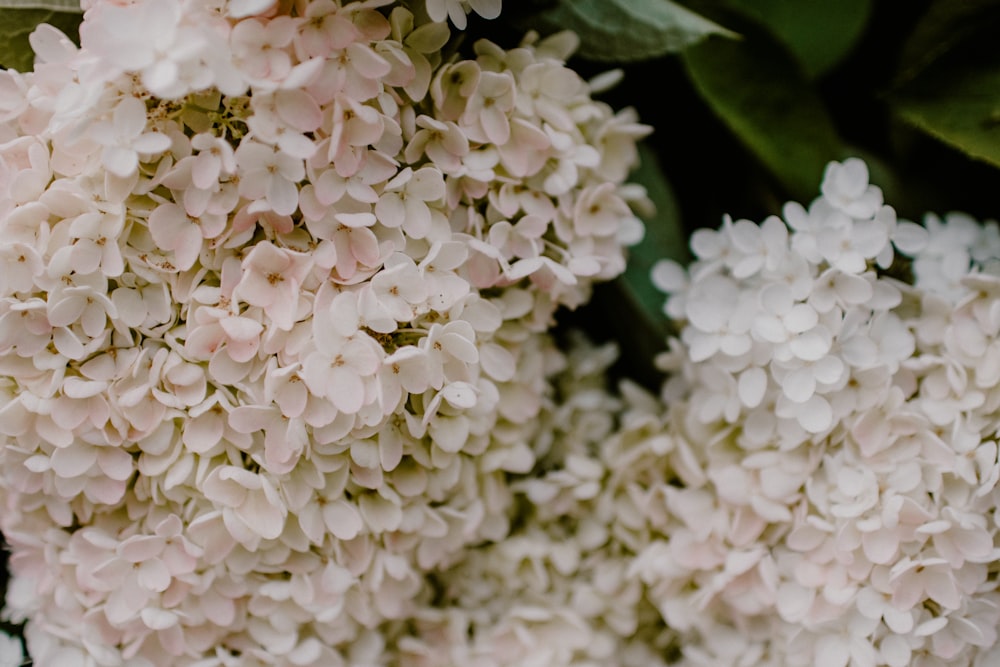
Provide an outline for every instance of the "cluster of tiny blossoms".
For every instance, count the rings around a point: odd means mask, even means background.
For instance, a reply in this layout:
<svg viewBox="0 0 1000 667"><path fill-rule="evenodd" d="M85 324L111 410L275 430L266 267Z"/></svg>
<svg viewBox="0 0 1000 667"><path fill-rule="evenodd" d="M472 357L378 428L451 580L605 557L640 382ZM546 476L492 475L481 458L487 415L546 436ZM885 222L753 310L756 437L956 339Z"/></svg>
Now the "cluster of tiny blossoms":
<svg viewBox="0 0 1000 667"><path fill-rule="evenodd" d="M395 642L395 664L405 667L668 667L676 656L676 636L644 594L644 585L631 566L650 534L644 516L660 495L645 500L638 484L648 477L666 482L668 464L662 405L656 398L630 383L624 383L621 397L612 396L606 385L606 370L617 354L613 347L598 348L577 342L565 357L561 374L554 379L559 403L544 415L544 426L533 443L540 460L535 472L512 485L523 510L516 527L505 540L467 551L459 565L437 575L438 597L417 612Z"/></svg>
<svg viewBox="0 0 1000 667"><path fill-rule="evenodd" d="M1000 239L995 222L982 226L964 216L928 217L925 228L897 219L859 159L828 166L819 198L807 209L793 203L760 224L727 220L719 231L699 231L691 241L697 258L687 271L670 262L659 265L653 278L670 295L665 308L684 328L665 365L677 373L664 389L673 469L680 487L665 495L669 521L633 563L668 625L683 635L685 664L711 666L931 667L996 664L1000 603L997 541L1000 497L997 434L1000 423Z"/></svg>
<svg viewBox="0 0 1000 667"><path fill-rule="evenodd" d="M0 463L1 528L12 551L7 617L26 621L29 650L38 664L56 666L371 665L382 661L380 623L406 617L427 571L451 563L467 544L506 536L512 494L507 475L533 469L539 416L551 401L548 379L560 356L545 335L556 307L582 304L593 281L613 277L624 269L623 245L642 234L629 206L643 191L622 183L636 159L635 140L648 132L629 110L616 114L590 96L596 89L564 65L575 39L563 34L508 50L480 41L471 60L442 57L451 47L449 23L464 28L467 12L496 17L500 0L343 0L93 0L86 2L80 49L46 25L31 35L37 58L34 73L0 72Z"/></svg>
<svg viewBox="0 0 1000 667"><path fill-rule="evenodd" d="M506 540L467 552L458 566L439 575L438 596L412 619L397 643L398 664L408 667L476 665L482 667L988 667L1000 662L999 471L997 436L1000 414L1000 232L961 215L928 216L923 227L897 220L859 160L829 166L820 196L808 209L793 203L760 225L728 219L720 230L697 232L692 243L697 258L688 271L668 262L657 266L655 279L670 295L666 307L682 332L662 361L672 375L657 398L626 382L616 398L601 383L613 351L584 348L569 352L567 369L556 383L558 402L535 441L537 470L512 486L524 513Z"/></svg>

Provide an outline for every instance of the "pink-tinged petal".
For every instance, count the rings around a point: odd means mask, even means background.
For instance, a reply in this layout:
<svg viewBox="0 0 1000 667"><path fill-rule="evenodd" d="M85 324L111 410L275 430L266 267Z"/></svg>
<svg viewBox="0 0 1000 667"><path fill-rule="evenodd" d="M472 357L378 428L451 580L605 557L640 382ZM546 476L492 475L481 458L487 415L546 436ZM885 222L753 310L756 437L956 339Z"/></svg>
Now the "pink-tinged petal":
<svg viewBox="0 0 1000 667"><path fill-rule="evenodd" d="M447 385L441 390L441 394L446 401L455 408L464 409L470 409L476 405L478 392L472 384L465 382L452 382Z"/></svg>
<svg viewBox="0 0 1000 667"><path fill-rule="evenodd" d="M68 478L86 475L97 460L97 448L89 445L80 444L55 449L51 456L51 468L59 477Z"/></svg>
<svg viewBox="0 0 1000 667"><path fill-rule="evenodd" d="M767 371L759 367L752 367L741 373L738 383L738 393L743 404L750 408L756 408L761 402L766 392L768 381Z"/></svg>
<svg viewBox="0 0 1000 667"><path fill-rule="evenodd" d="M862 546L866 557L873 563L883 565L887 565L892 561L896 554L899 542L899 538L895 531L886 529L882 529L871 532L862 534Z"/></svg>
<svg viewBox="0 0 1000 667"><path fill-rule="evenodd" d="M195 468L195 457L191 454L185 454L173 462L169 467L163 481L163 489L169 490L187 482L191 474Z"/></svg>
<svg viewBox="0 0 1000 667"><path fill-rule="evenodd" d="M213 239L219 236L228 227L228 219L226 215L205 213L198 218L200 233L203 238L208 239Z"/></svg>
<svg viewBox="0 0 1000 667"><path fill-rule="evenodd" d="M455 417L447 417L439 415L431 421L429 428L430 434L435 446L448 453L455 453L462 450L469 438L470 427L467 419L461 416Z"/></svg>
<svg viewBox="0 0 1000 667"><path fill-rule="evenodd" d="M840 635L824 635L816 642L815 659L815 667L846 667L851 659L850 650L847 638Z"/></svg>
<svg viewBox="0 0 1000 667"><path fill-rule="evenodd" d="M378 193L369 185L352 178L347 181L347 192L355 201L371 204L375 204L379 199Z"/></svg>
<svg viewBox="0 0 1000 667"><path fill-rule="evenodd" d="M275 327L283 331L290 331L295 324L299 301L297 292L289 292L285 291L265 309L267 314L271 319Z"/></svg>
<svg viewBox="0 0 1000 667"><path fill-rule="evenodd" d="M380 463L379 456L379 448L377 442L372 439L358 439L353 442L350 447L350 454L352 461L363 468L373 469L378 467Z"/></svg>
<svg viewBox="0 0 1000 667"><path fill-rule="evenodd" d="M952 630L956 636L968 644L982 647L991 646L993 642L992 635L992 631L988 636L984 631L983 627L969 619L957 615L950 618L950 624ZM989 641L986 637L990 637Z"/></svg>
<svg viewBox="0 0 1000 667"><path fill-rule="evenodd" d="M318 208L314 213L316 219L321 218L326 212L326 208L337 202L342 198L346 191L347 185L347 181L338 175L334 169L328 169L321 174L315 181L315 186L311 189L311 193L322 208Z"/></svg>
<svg viewBox="0 0 1000 667"><path fill-rule="evenodd" d="M136 535L127 539L123 542L119 544L116 550L117 554L130 563L140 563L152 559L160 554L165 545L165 540L161 537L153 535Z"/></svg>
<svg viewBox="0 0 1000 667"><path fill-rule="evenodd" d="M301 422L287 421L280 416L280 423L274 425L265 433L265 460L271 470L277 473L284 473L289 471L293 468L298 456L303 450L307 441L307 437ZM284 424L288 428L280 428Z"/></svg>
<svg viewBox="0 0 1000 667"><path fill-rule="evenodd" d="M88 274L96 272L100 266L103 255L102 248L88 239L85 239L75 244L72 249L72 259L73 269L79 274Z"/></svg>
<svg viewBox="0 0 1000 667"><path fill-rule="evenodd" d="M236 511L237 515L246 522L256 534L265 539L275 539L280 536L284 529L285 515L280 508L270 503L262 491L249 493L246 500Z"/></svg>
<svg viewBox="0 0 1000 667"><path fill-rule="evenodd" d="M832 342L829 333L824 330L820 327L806 332L792 339L789 345L790 349L795 356L806 361L817 361L829 352Z"/></svg>
<svg viewBox="0 0 1000 667"><path fill-rule="evenodd" d="M962 604L962 597L950 570L937 569L933 571L926 571L923 575L925 589L928 597L947 609L958 610Z"/></svg>
<svg viewBox="0 0 1000 667"><path fill-rule="evenodd" d="M233 316L227 316L219 320L218 324L231 341L246 342L257 341L264 328L262 323L249 317Z"/></svg>
<svg viewBox="0 0 1000 667"><path fill-rule="evenodd" d="M321 513L321 507L319 503L313 502L309 502L296 513L298 523L301 530L312 543L317 544L322 543L325 537L326 530Z"/></svg>
<svg viewBox="0 0 1000 667"><path fill-rule="evenodd" d="M303 90L298 89L294 90L281 90L276 93L276 109L279 117L291 127L300 132L310 132L315 130L322 124L323 114L321 108L314 98Z"/></svg>
<svg viewBox="0 0 1000 667"><path fill-rule="evenodd" d="M97 303L92 303L82 312L79 322L84 333L91 338L97 338L103 334L108 322L108 313Z"/></svg>
<svg viewBox="0 0 1000 667"><path fill-rule="evenodd" d="M252 405L243 405L229 412L229 424L236 433L254 433L258 431L262 431L272 425L279 416L274 408Z"/></svg>
<svg viewBox="0 0 1000 667"><path fill-rule="evenodd" d="M377 80L389 74L392 68L391 64L366 44L360 43L354 43L347 47L347 54L354 69L365 78L372 80Z"/></svg>
<svg viewBox="0 0 1000 667"><path fill-rule="evenodd" d="M246 519L233 508L225 508L222 512L223 521L226 531L232 539L240 543L245 549L256 550L262 537L248 524Z"/></svg>
<svg viewBox="0 0 1000 667"><path fill-rule="evenodd" d="M205 325L192 329L189 333L184 346L185 351L195 359L201 361L209 359L212 355L222 344L226 340L225 333L219 326ZM124 290L118 289L115 294Z"/></svg>
<svg viewBox="0 0 1000 667"><path fill-rule="evenodd" d="M483 369L492 379L503 382L510 380L514 376L517 366L514 357L506 348L494 343L486 343L479 349L479 360Z"/></svg>
<svg viewBox="0 0 1000 667"><path fill-rule="evenodd" d="M443 177L439 170L431 167L424 167L415 171L406 188L409 193L426 202L437 201L443 199L446 193L446 189Z"/></svg>
<svg viewBox="0 0 1000 667"><path fill-rule="evenodd" d="M165 564L160 559L153 559L140 563L137 573L138 583L146 589L157 592L161 592L167 589L170 585L172 578Z"/></svg>
<svg viewBox="0 0 1000 667"><path fill-rule="evenodd" d="M108 240L102 248L101 261L101 269L103 274L108 277L119 277L124 271L124 260L121 253L121 249L116 242Z"/></svg>
<svg viewBox="0 0 1000 667"><path fill-rule="evenodd" d="M151 593L130 582L126 581L111 591L104 608L107 619L111 624L118 626L134 620L135 616L147 603L151 597Z"/></svg>
<svg viewBox="0 0 1000 667"><path fill-rule="evenodd" d="M373 267L378 264L380 256L380 251L377 237L370 229L366 228L352 230L350 237L350 252L359 264L366 267Z"/></svg>
<svg viewBox="0 0 1000 667"><path fill-rule="evenodd" d="M31 428L34 422L34 414L28 411L20 401L15 399L0 407L0 434L14 437L23 435Z"/></svg>
<svg viewBox="0 0 1000 667"><path fill-rule="evenodd" d="M138 158L136 152L130 149L114 146L108 146L102 152L102 163L109 172L122 178L126 178L135 173L138 166Z"/></svg>
<svg viewBox="0 0 1000 667"><path fill-rule="evenodd" d="M278 147L284 153L305 160L310 158L315 154L317 147L315 143L307 137L301 134L286 132L281 135L278 139Z"/></svg>
<svg viewBox="0 0 1000 667"><path fill-rule="evenodd" d="M244 486L225 475L228 466L221 466L209 473L202 485L202 489L205 495L210 501L229 507L236 507L244 502L248 494L248 489ZM247 471L247 474L254 474Z"/></svg>
<svg viewBox="0 0 1000 667"><path fill-rule="evenodd" d="M114 127L118 136L131 138L139 136L145 127L147 119L145 103L134 97L126 97L118 103L113 113Z"/></svg>
<svg viewBox="0 0 1000 667"><path fill-rule="evenodd" d="M813 308L806 304L795 304L783 317L783 324L792 332L798 334L809 330L816 326L818 322L818 314Z"/></svg>
<svg viewBox="0 0 1000 667"><path fill-rule="evenodd" d="M911 664L912 650L906 638L898 635L890 634L881 640L879 647L880 659L889 667L907 667Z"/></svg>
<svg viewBox="0 0 1000 667"><path fill-rule="evenodd" d="M370 227L376 223L377 219L374 214L365 212L359 213L339 213L334 216L337 221L353 230L357 229Z"/></svg>
<svg viewBox="0 0 1000 667"><path fill-rule="evenodd" d="M302 159L278 151L275 156L279 174L289 181L296 182L305 178L305 166Z"/></svg>
<svg viewBox="0 0 1000 667"><path fill-rule="evenodd" d="M78 49L66 35L53 26L43 23L38 26L29 36L29 42L39 62L52 64L65 62L76 54Z"/></svg>
<svg viewBox="0 0 1000 667"><path fill-rule="evenodd" d="M67 327L78 321L87 305L86 298L81 295L76 295L72 296L67 296L54 303L50 302L47 310L49 324L54 327Z"/></svg>
<svg viewBox="0 0 1000 667"><path fill-rule="evenodd" d="M339 411L350 414L354 414L358 412L364 403L365 389L363 381L354 370L344 367L334 367L329 370L326 385L326 396Z"/></svg>
<svg viewBox="0 0 1000 667"><path fill-rule="evenodd" d="M403 201L398 193L393 192L389 192L382 195L375 207L375 214L381 224L387 227L394 228L401 226L406 220L406 210Z"/></svg>
<svg viewBox="0 0 1000 667"><path fill-rule="evenodd" d="M831 406L824 398L818 395L813 395L811 398L800 406L797 411L797 416L799 424L807 431L811 433L820 433L832 427L833 423Z"/></svg>
<svg viewBox="0 0 1000 667"><path fill-rule="evenodd" d="M473 341L460 334L448 332L442 335L440 340L447 354L459 360L470 364L478 362L479 356L478 349Z"/></svg>
<svg viewBox="0 0 1000 667"><path fill-rule="evenodd" d="M424 238L431 229L432 219L430 211L425 203L414 197L408 197L405 202L405 229L408 235L418 239Z"/></svg>
<svg viewBox="0 0 1000 667"><path fill-rule="evenodd" d="M428 367L427 351L413 346L407 346L398 349L383 362L395 376L404 389L411 393L421 393L427 389Z"/></svg>
<svg viewBox="0 0 1000 667"><path fill-rule="evenodd" d="M402 509L399 505L376 494L369 493L361 496L359 500L360 511L365 523L374 534L394 531L400 528L403 517Z"/></svg>
<svg viewBox="0 0 1000 667"><path fill-rule="evenodd" d="M208 412L186 421L182 436L182 442L190 450L196 453L204 453L210 450L220 442L225 431L224 417L212 412Z"/></svg>
<svg viewBox="0 0 1000 667"><path fill-rule="evenodd" d="M63 397L55 398L54 408L51 415L52 421L61 428L69 431L73 431L86 421L89 415L89 407L86 401L73 400Z"/></svg>
<svg viewBox="0 0 1000 667"><path fill-rule="evenodd" d="M496 106L488 106L481 111L480 121L489 141L498 146L506 144L510 138L511 133L510 122L505 112Z"/></svg>
<svg viewBox="0 0 1000 667"><path fill-rule="evenodd" d="M389 472L393 470L398 466L402 459L403 453L403 444L402 439L395 437L384 437L384 431L379 433L379 453L381 466L384 471Z"/></svg>
<svg viewBox="0 0 1000 667"><path fill-rule="evenodd" d="M97 462L99 467L109 479L122 482L127 481L132 475L135 469L135 462L132 456L127 452L117 447L100 447L98 450L98 457Z"/></svg>
<svg viewBox="0 0 1000 667"><path fill-rule="evenodd" d="M217 185L222 165L222 161L220 157L210 152L206 151L200 153L194 158L191 164L191 174L192 182L198 190L208 190L213 188Z"/></svg>
<svg viewBox="0 0 1000 667"><path fill-rule="evenodd" d="M280 215L290 215L295 212L298 206L298 191L296 185L292 182L277 176L272 176L267 185L266 198L268 203L274 212Z"/></svg>
<svg viewBox="0 0 1000 667"><path fill-rule="evenodd" d="M147 628L157 631L162 631L177 625L178 621L177 615L169 611L153 607L144 607L140 613L140 618Z"/></svg>
<svg viewBox="0 0 1000 667"><path fill-rule="evenodd" d="M364 528L364 523L356 507L343 500L337 500L323 505L322 511L324 523L332 534L340 540L353 540Z"/></svg>
<svg viewBox="0 0 1000 667"><path fill-rule="evenodd" d="M794 370L787 374L782 383L782 388L784 393L787 398L796 403L803 403L809 400L814 394L816 387L816 381L812 369L807 367Z"/></svg>
<svg viewBox="0 0 1000 667"><path fill-rule="evenodd" d="M291 418L297 418L303 414L307 406L309 398L309 394L304 383L299 381L293 381L288 384L279 390L275 397L275 401L285 416Z"/></svg>
<svg viewBox="0 0 1000 667"><path fill-rule="evenodd" d="M376 373L382 362L382 356L378 350L380 350L372 340L366 337L360 340L353 340L348 342L344 349L344 354L348 361L350 367L361 377L371 376Z"/></svg>
<svg viewBox="0 0 1000 667"><path fill-rule="evenodd" d="M149 154L158 154L167 151L171 145L171 140L167 135L156 132L148 132L141 135L132 142L131 148L138 153Z"/></svg>

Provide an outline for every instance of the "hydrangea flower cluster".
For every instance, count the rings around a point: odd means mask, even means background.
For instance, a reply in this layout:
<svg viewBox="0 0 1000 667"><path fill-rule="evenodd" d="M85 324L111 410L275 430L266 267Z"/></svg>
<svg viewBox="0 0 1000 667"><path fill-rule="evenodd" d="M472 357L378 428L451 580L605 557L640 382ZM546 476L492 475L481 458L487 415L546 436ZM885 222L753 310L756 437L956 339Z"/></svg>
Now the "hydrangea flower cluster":
<svg viewBox="0 0 1000 667"><path fill-rule="evenodd" d="M674 472L682 487L667 494L667 523L651 524L659 536L639 553L634 565L670 626L684 635L689 664L886 667L994 664L1000 615L1000 593L996 577L1000 464L997 455L1000 361L996 224L979 225L965 216L929 217L925 228L897 219L859 159L829 165L820 196L808 209L793 203L762 223L726 220L721 230L698 232L691 241L697 259L686 272L670 262L658 265L654 279L670 295L665 308L684 328L665 365L677 373L665 388ZM740 637L721 650L719 636Z"/></svg>
<svg viewBox="0 0 1000 667"><path fill-rule="evenodd" d="M502 541L467 551L459 565L437 575L439 595L415 614L404 635L395 642L396 663L403 667L476 665L482 667L666 667L673 662L677 634L666 627L657 609L646 599L643 583L630 567L636 553L649 539L643 521L641 500L633 493L644 470L655 476L663 474L666 458L662 404L631 382L623 384L621 398L608 392L606 370L618 355L613 345L597 348L578 339L563 359L561 372L554 380L560 399L556 407L543 415L544 426L533 444L541 459L535 471L512 485L524 510L514 530Z"/></svg>
<svg viewBox="0 0 1000 667"><path fill-rule="evenodd" d="M623 245L642 236L630 207L644 192L623 182L636 160L635 141L649 131L628 110L617 113L591 97L605 82L586 83L563 63L576 44L570 35L528 39L512 51L479 41L472 59L442 57L452 43L446 18L461 29L469 11L496 17L500 0L344 0L89 0L78 49L57 30L42 25L31 37L38 59L33 73L0 72L0 412L0 526L12 550L7 617L26 621L30 653L39 664L120 666L379 665L384 623L407 617L428 571L453 563L466 545L506 536L513 493L507 475L532 470L540 417L548 408L559 355L545 333L557 307L582 304L593 282L614 277L624 269Z"/></svg>
<svg viewBox="0 0 1000 667"><path fill-rule="evenodd" d="M829 166L820 196L807 208L794 203L761 224L727 219L720 230L697 232L692 243L697 259L687 271L669 262L655 269L656 282L670 294L665 307L681 328L661 362L672 373L658 398L625 381L617 398L606 391L603 371L614 350L585 348L572 352L557 385L561 399L535 443L540 464L513 487L524 510L509 538L467 553L458 567L440 574L439 594L414 620L399 643L399 664L414 667L435 665L628 667L674 665L686 667L987 667L1000 661L998 429L1000 410L1000 262L997 223L980 224L963 215L928 216L923 227L896 218L860 160Z"/></svg>

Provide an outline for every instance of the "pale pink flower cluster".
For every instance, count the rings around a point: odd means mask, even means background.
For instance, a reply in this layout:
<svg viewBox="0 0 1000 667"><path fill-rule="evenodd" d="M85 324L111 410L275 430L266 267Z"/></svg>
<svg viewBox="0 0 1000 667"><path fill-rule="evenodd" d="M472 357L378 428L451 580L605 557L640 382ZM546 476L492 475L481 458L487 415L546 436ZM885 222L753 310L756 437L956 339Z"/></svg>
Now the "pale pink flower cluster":
<svg viewBox="0 0 1000 667"><path fill-rule="evenodd" d="M532 444L541 459L538 469L513 485L523 507L516 529L502 541L467 551L458 565L436 575L438 595L415 614L405 634L394 641L395 663L406 667L668 667L676 650L676 633L667 628L655 607L646 600L643 583L630 568L636 553L649 540L643 517L648 503L634 493L642 479L664 475L667 449L663 434L662 404L642 390L626 382L621 399L613 396L606 386L607 367L617 358L614 347L598 348L576 341L563 361L563 370L554 380L562 400L543 416L544 426Z"/></svg>
<svg viewBox="0 0 1000 667"><path fill-rule="evenodd" d="M499 1L405 3L320 0L96 0L86 3L81 49L45 25L31 35L38 57L34 73L0 72L0 434L0 526L12 550L7 616L28 622L29 649L38 665L377 665L384 621L405 618L428 570L450 564L467 544L502 538L508 530L509 474L531 471L537 455L529 446L553 390L547 380L559 355L545 334L556 308L585 302L591 285L624 269L623 244L642 235L629 206L644 193L623 183L647 127L591 98L592 86L563 64L576 42L564 34L509 50L480 41L474 60L441 61L450 34L445 15L458 27L468 10L495 17Z"/></svg>
<svg viewBox="0 0 1000 667"><path fill-rule="evenodd" d="M649 524L658 536L639 553L633 565L668 624L682 635L687 664L885 667L993 664L1000 610L996 572L1000 496L997 427L1000 410L1000 285L995 222L983 227L964 216L928 217L926 229L896 219L859 159L829 165L819 198L807 209L793 203L761 224L727 220L721 230L698 232L691 241L697 259L687 272L672 264L659 265L655 279L670 295L666 311L682 324L682 332L665 365L677 374L665 387L672 466L681 486L666 493L666 508ZM720 657L720 636L736 637ZM913 272L913 284L888 277Z"/></svg>
<svg viewBox="0 0 1000 667"><path fill-rule="evenodd" d="M686 667L985 667L1000 661L1000 584L997 580L1000 480L997 437L1000 412L1000 269L996 227L955 214L927 219L925 228L897 220L857 159L828 168L822 194L808 209L794 204L762 224L727 220L719 232L699 232L692 243L697 259L688 272L673 264L659 265L655 279L671 293L667 308L682 330L662 364L673 373L657 399L626 381L616 399L601 384L614 352L587 348L572 351L557 384L561 398L534 442L540 466L513 486L524 510L506 540L466 552L458 566L438 575L437 594L397 641L398 663L412 667L476 665L487 667L559 666L616 667L675 665Z"/></svg>

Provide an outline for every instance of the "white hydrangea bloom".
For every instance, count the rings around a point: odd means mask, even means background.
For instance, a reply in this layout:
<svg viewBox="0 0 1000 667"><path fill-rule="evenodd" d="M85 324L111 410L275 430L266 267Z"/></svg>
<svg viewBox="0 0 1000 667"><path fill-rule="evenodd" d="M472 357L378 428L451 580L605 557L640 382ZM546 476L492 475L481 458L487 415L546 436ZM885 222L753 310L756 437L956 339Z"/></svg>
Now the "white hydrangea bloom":
<svg viewBox="0 0 1000 667"><path fill-rule="evenodd" d="M441 51L468 11L495 18L500 0L425 5L379 0L96 2L87 3L79 50L48 26L35 34L40 63L32 74L1 73L5 99L0 127L0 431L0 490L6 509L0 525L12 549L13 591L7 613L28 623L26 636L36 664L206 665L347 665L379 662L390 623L409 616L428 570L454 562L467 545L506 536L513 497L507 475L532 470L538 456L529 446L553 390L548 381L561 357L545 334L558 307L583 304L593 283L624 270L623 238L635 237L634 188L622 185L645 126L593 99L587 83L565 65L565 37L529 38L511 52L481 41L472 60L441 63Z"/></svg>
<svg viewBox="0 0 1000 667"><path fill-rule="evenodd" d="M681 338L663 361L677 376L668 386L667 433L676 445L671 461L686 488L671 495L690 500L669 507L683 526L666 530L639 555L634 569L661 602L664 621L685 633L681 643L697 664L733 664L720 655L709 659L719 626L736 628L746 642L765 641L770 659L782 665L910 665L920 655L926 664L978 664L996 642L1000 595L989 574L1000 553L997 548L996 367L991 361L998 329L990 311L996 305L995 255L988 240L995 223L982 226L965 216L928 217L926 230L895 217L858 159L828 167L819 198L808 207L787 204L783 222L772 217L760 225L727 219L719 232L698 232L691 242L697 259L686 273L670 263L659 266L653 279L670 294L665 311L682 322ZM881 274L891 264L899 276L912 268L913 286Z"/></svg>

